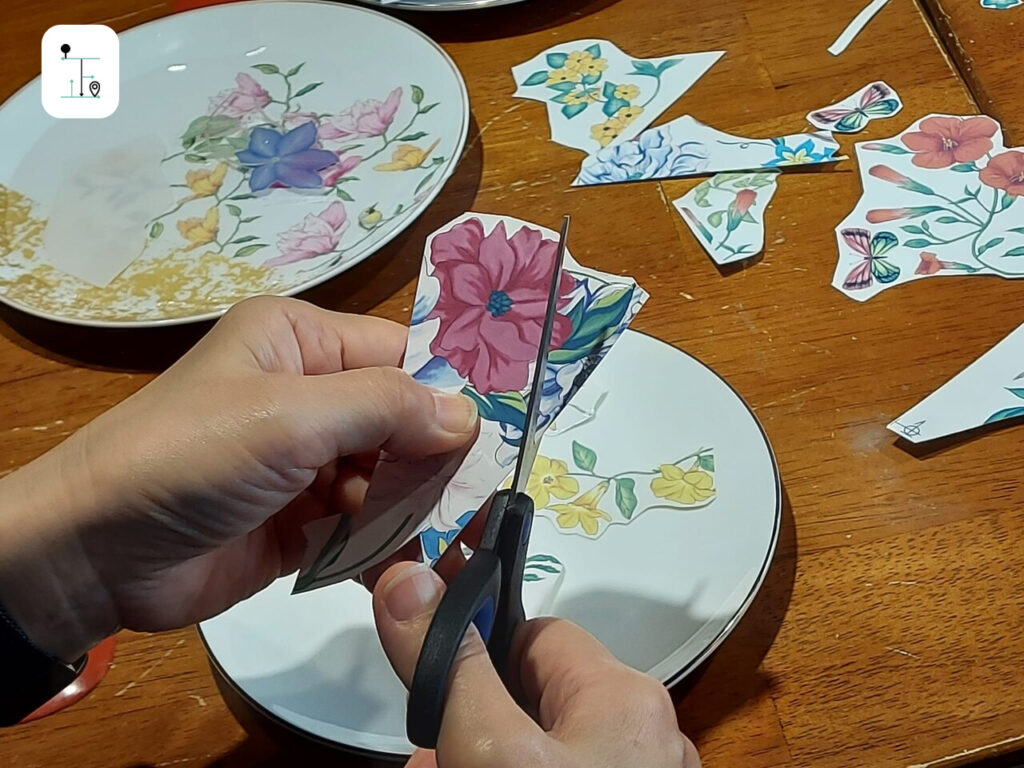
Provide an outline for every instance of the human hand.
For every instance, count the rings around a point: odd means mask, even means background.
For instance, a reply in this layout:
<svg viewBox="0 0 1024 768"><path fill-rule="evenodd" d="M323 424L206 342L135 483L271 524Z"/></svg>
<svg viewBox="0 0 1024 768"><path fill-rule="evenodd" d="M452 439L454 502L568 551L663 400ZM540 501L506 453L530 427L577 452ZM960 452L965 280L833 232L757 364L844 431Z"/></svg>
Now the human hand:
<svg viewBox="0 0 1024 768"><path fill-rule="evenodd" d="M417 750L406 768L618 768L637 765L646 768L700 768L700 759L693 745L680 733L671 699L661 683L622 664L590 634L565 620L539 618L525 623L515 638L510 665L516 694L530 714L514 702L492 665L480 635L471 630L463 644L452 673L436 751ZM393 566L378 579L373 598L374 613L382 645L400 679L409 686L426 631L445 586L439 575L422 564L403 563Z"/></svg>
<svg viewBox="0 0 1024 768"><path fill-rule="evenodd" d="M406 345L406 329L383 319L333 313L293 299L261 297L238 304L184 357L154 381L74 434L61 445L0 481L0 603L40 648L69 661L119 627L153 631L183 626L212 616L298 567L305 548L301 525L323 515L358 510L379 450L410 459L455 450L473 436L477 422L476 408L465 396L441 394L419 384L398 368Z"/></svg>

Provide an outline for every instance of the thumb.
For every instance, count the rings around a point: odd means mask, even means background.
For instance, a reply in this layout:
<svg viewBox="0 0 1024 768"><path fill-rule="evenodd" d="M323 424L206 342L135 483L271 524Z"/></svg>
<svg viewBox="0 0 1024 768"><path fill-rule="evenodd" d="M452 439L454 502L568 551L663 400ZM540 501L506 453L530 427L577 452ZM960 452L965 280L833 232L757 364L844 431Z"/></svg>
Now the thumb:
<svg viewBox="0 0 1024 768"><path fill-rule="evenodd" d="M436 753L437 764L446 768L502 768L509 766L550 764L542 759L547 740L542 730L513 701L492 664L480 634L471 625L453 666ZM391 567L378 581L373 598L374 616L382 645L393 667L406 686L410 685L425 635L445 588L444 583L434 571L422 563L400 563Z"/></svg>
<svg viewBox="0 0 1024 768"><path fill-rule="evenodd" d="M382 449L394 455L406 458L417 458L454 451L475 436L479 414L474 403L464 395L446 393L424 386L397 367L371 367L313 376L301 376L297 390L289 392L282 417L302 435L312 435L324 453L321 465L340 457Z"/></svg>

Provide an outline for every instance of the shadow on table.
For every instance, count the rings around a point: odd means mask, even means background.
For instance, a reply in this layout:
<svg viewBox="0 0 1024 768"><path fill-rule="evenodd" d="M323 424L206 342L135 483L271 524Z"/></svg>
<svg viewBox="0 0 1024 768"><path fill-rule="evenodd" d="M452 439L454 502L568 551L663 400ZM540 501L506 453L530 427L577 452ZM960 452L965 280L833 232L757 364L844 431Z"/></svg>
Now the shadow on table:
<svg viewBox="0 0 1024 768"><path fill-rule="evenodd" d="M532 0L527 2L461 12L421 12L392 9L390 13L416 27L438 42L462 42L509 38L560 26L597 12L614 4L618 0L571 0L567 2L552 2L548 0ZM377 8L388 12L388 8Z"/></svg>
<svg viewBox="0 0 1024 768"><path fill-rule="evenodd" d="M766 695L772 682L770 676L759 668L774 641L786 613L793 589L797 558L797 547L795 525L788 494L784 490L781 527L775 556L759 592L738 625L711 658L670 691L676 704L681 726L685 733L699 743L701 735L748 702Z"/></svg>
<svg viewBox="0 0 1024 768"><path fill-rule="evenodd" d="M482 174L483 150L476 121L471 117L465 153L452 176L436 199L407 229L369 258L340 275L302 293L296 297L336 311L365 313L401 289L417 277L422 256L423 244L428 234L472 207ZM67 364L99 369L158 372L169 366L201 338L213 325L212 321L153 328L98 328L66 324L34 316L0 304L0 336L34 354Z"/></svg>

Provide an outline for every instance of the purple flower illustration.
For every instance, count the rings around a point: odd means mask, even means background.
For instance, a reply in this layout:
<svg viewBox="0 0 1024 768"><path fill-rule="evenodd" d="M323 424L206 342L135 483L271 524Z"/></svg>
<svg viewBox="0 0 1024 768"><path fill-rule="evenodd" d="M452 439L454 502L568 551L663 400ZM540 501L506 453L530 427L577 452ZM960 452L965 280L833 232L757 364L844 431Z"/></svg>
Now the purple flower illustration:
<svg viewBox="0 0 1024 768"><path fill-rule="evenodd" d="M313 147L318 137L315 123L307 122L283 134L266 127L256 127L251 134L248 148L237 153L238 161L252 169L249 179L250 189L254 192L265 189L277 182L285 186L300 188L320 188L323 180L317 171L338 162L337 156L329 151Z"/></svg>

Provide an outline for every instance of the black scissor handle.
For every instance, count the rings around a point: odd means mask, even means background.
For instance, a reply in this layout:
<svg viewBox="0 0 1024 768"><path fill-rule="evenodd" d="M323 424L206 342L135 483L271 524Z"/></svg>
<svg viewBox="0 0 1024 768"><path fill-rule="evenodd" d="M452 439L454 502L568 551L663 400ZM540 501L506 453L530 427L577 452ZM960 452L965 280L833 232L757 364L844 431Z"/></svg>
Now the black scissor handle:
<svg viewBox="0 0 1024 768"><path fill-rule="evenodd" d="M491 626L478 626L486 642L490 635L498 605L501 582L501 562L496 552L481 550L473 554L448 588L441 600L425 637L413 677L407 711L407 735L410 741L417 746L428 749L435 749L441 725L449 676L463 639L471 623L481 614L481 622Z"/></svg>

